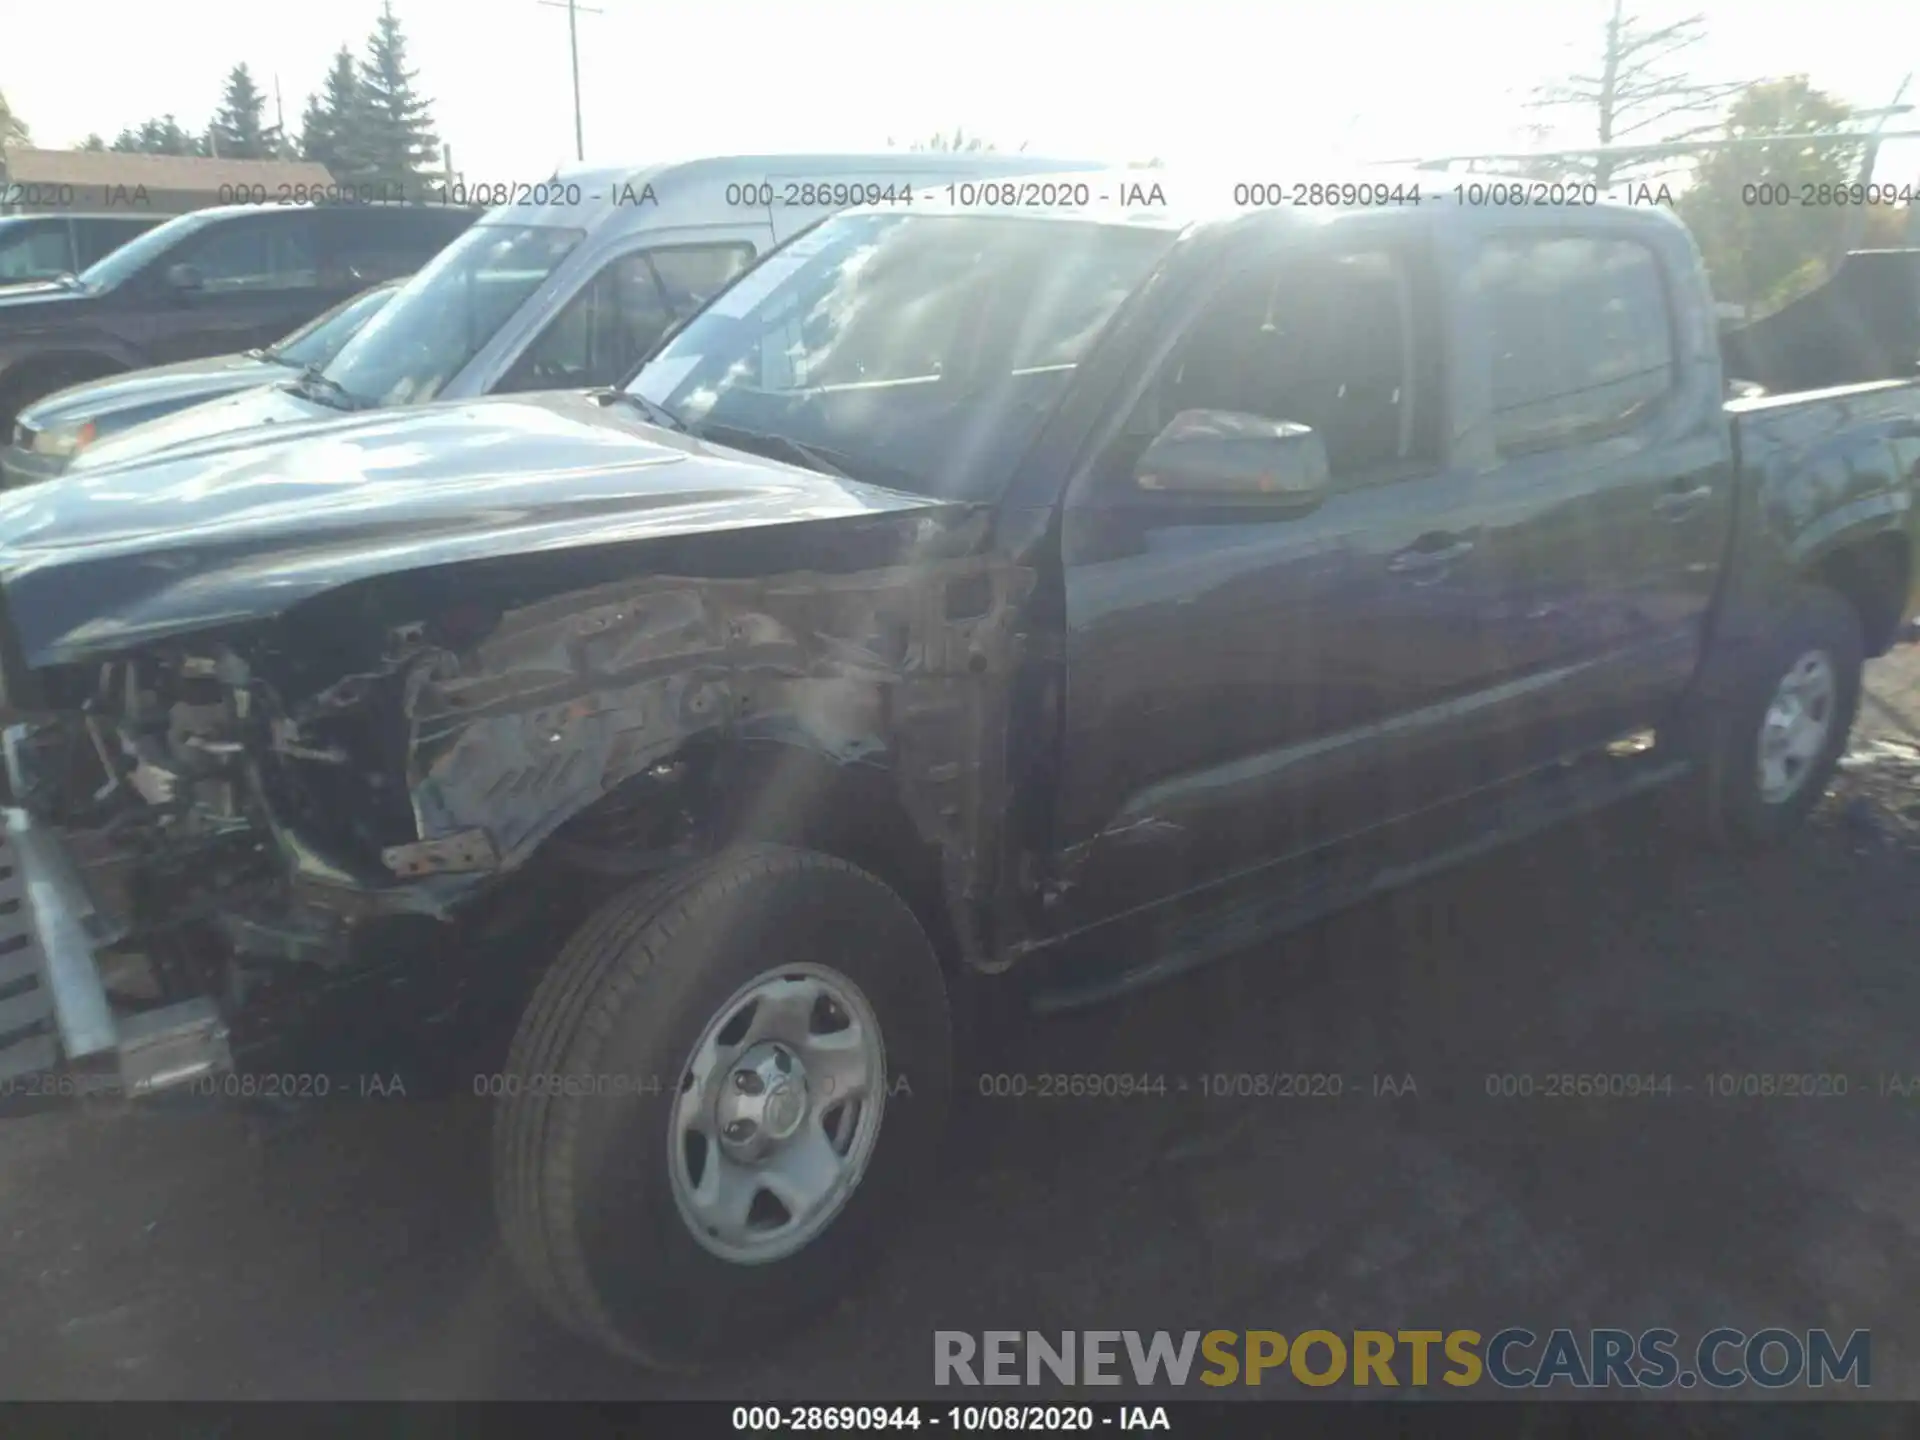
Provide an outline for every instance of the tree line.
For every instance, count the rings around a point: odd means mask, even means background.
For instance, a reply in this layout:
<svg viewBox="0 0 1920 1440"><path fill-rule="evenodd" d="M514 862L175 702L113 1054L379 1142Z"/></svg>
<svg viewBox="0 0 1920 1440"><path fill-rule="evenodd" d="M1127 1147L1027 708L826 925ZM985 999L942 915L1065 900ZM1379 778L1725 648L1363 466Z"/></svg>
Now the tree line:
<svg viewBox="0 0 1920 1440"><path fill-rule="evenodd" d="M1920 189L1920 175L1888 178L1869 192L1869 143L1811 142L1794 138L1839 130L1855 117L1853 108L1800 75L1751 81L1707 79L1696 73L1690 55L1707 37L1701 13L1655 23L1627 12L1626 0L1611 0L1590 68L1533 91L1529 104L1538 111L1558 114L1605 146L1684 145L1705 140L1741 142L1699 151L1693 158L1600 152L1584 157L1569 153L1512 168L1530 178L1588 180L1602 188L1672 180L1673 204L1700 246L1716 298L1757 314L1772 311L1820 285L1847 250L1920 244L1920 210L1900 197ZM1553 132L1551 126L1536 126L1537 140Z"/></svg>
<svg viewBox="0 0 1920 1440"><path fill-rule="evenodd" d="M1673 202L1703 251L1716 297L1757 313L1776 308L1819 284L1839 257L1850 249L1920 244L1920 207L1853 197L1866 168L1867 143L1809 143L1793 137L1837 129L1854 116L1853 108L1799 76L1751 81L1705 80L1695 73L1688 54L1706 38L1703 15L1652 23L1626 13L1625 0L1612 0L1591 69L1537 89L1528 103L1537 110L1559 112L1602 146L1679 145L1715 138L1758 142L1685 156L1572 152L1503 168L1528 178L1589 180L1603 188L1672 177ZM82 148L167 154L306 159L322 163L342 183L406 184L428 173L440 156L427 101L417 93L399 24L388 3L358 59L343 45L318 93L308 97L297 137L266 121L266 98L243 63L230 73L221 107L204 131L190 133L170 114L122 131L111 143L92 135ZM911 151L994 152L993 141L958 128L908 143ZM0 98L0 143L28 143L28 129ZM1895 193L1920 187L1917 175L1887 187ZM1788 203L1756 203L1756 186ZM1542 145L1556 127L1536 124L1532 131ZM1816 203L1798 203L1806 186Z"/></svg>
<svg viewBox="0 0 1920 1440"><path fill-rule="evenodd" d="M405 38L388 0L358 59L346 44L339 49L320 90L307 98L297 134L285 133L276 117L268 117L268 98L243 62L229 72L220 106L204 130L190 131L171 113L122 130L112 141L91 134L80 148L95 151L231 158L308 160L323 164L341 184L405 185L433 172L440 161L440 146L432 124L429 101L417 92L417 72L407 67Z"/></svg>

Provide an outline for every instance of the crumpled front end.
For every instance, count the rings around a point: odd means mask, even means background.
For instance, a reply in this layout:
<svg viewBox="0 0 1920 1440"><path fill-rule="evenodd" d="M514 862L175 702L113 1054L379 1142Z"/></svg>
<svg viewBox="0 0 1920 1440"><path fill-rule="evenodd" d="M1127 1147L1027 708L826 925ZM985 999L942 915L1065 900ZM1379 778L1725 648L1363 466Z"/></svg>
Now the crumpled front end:
<svg viewBox="0 0 1920 1440"><path fill-rule="evenodd" d="M83 832L80 855L58 820L28 807L45 790L41 767L54 736L72 737L66 724L39 722L9 723L0 735L4 748L5 805L0 807L0 1112L15 1112L97 1093L139 1095L176 1088L230 1066L227 1029L215 1000L205 994L166 995L147 991L117 1005L109 993L109 977L121 959L115 949L130 938L129 916L97 895L84 847L105 837ZM39 698L38 678L25 669L0 596L0 711L11 719Z"/></svg>
<svg viewBox="0 0 1920 1440"><path fill-rule="evenodd" d="M105 657L26 668L0 602L0 643L8 782L0 954L0 1072L17 1090L163 1092L239 1063L280 1023L401 956L411 965L499 898L548 890L503 883L536 863L600 876L680 863L754 824L787 795L728 763L751 753L803 757L828 771L874 776L910 840L929 856L963 953L975 965L993 963L1007 695L1031 573L976 553L972 535L959 535L952 551L834 573L789 570L755 579L657 576L488 600L470 580L401 593L339 592L320 607L139 643ZM462 942L445 947L468 973L480 968Z"/></svg>

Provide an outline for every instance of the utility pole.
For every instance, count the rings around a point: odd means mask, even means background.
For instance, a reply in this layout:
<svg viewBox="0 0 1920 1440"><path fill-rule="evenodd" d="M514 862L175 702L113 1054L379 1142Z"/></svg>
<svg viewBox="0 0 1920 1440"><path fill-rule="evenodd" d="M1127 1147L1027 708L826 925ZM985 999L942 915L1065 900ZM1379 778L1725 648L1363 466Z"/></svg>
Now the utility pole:
<svg viewBox="0 0 1920 1440"><path fill-rule="evenodd" d="M1907 112L1912 108L1901 103L1914 77L1910 72L1902 81L1890 105L1874 113L1876 118L1861 153L1859 181L1864 188L1872 183L1878 157L1879 142L1887 116ZM1847 207L1844 219L1841 247L1834 265L1844 263L1846 254L1858 246L1863 234L1869 206ZM1909 230L1916 224L1909 215Z"/></svg>
<svg viewBox="0 0 1920 1440"><path fill-rule="evenodd" d="M594 7L578 4L576 0L537 0L540 4L555 8L565 8L568 13L576 142L576 158L584 162L584 148L577 35L577 11L599 14L603 12Z"/></svg>

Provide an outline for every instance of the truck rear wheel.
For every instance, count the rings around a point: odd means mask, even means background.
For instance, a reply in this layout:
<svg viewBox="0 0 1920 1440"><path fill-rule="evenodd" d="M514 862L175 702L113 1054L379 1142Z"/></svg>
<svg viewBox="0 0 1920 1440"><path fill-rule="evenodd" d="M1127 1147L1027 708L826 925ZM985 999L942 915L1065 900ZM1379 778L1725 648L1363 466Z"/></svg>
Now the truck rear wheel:
<svg viewBox="0 0 1920 1440"><path fill-rule="evenodd" d="M1845 748L1859 702L1864 664L1863 635L1859 616L1841 596L1820 586L1801 586L1781 623L1774 628L1765 656L1713 725L1702 770L1687 800L1692 822L1714 841L1732 849L1753 849L1779 841L1800 823L1821 798Z"/></svg>
<svg viewBox="0 0 1920 1440"><path fill-rule="evenodd" d="M943 978L932 948L910 908L880 881L833 856L758 845L725 853L685 872L619 894L585 922L536 989L511 1048L495 1121L494 1190L505 1244L523 1278L562 1324L644 1364L680 1366L779 1331L803 1311L834 1299L876 1254L881 1233L937 1158L951 1086L950 1023Z"/></svg>

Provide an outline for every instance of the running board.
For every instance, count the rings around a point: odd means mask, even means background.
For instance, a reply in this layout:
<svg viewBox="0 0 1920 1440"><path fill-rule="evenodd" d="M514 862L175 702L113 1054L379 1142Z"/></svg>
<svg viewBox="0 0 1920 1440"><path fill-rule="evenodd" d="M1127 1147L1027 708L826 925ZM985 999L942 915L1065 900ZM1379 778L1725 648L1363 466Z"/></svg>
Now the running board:
<svg viewBox="0 0 1920 1440"><path fill-rule="evenodd" d="M1040 983L1028 997L1033 1014L1050 1015L1096 1005L1175 978L1205 964L1244 952L1249 946L1303 926L1600 810L1661 788L1685 776L1694 766L1687 760L1654 761L1650 758L1627 761L1594 761L1548 771L1517 792L1501 797L1493 819L1472 839L1410 862L1381 865L1361 880L1329 875L1286 898L1271 893L1181 919L1170 931L1161 931L1150 959L1115 974L1057 986ZM1112 925L1102 925L1062 943L1060 950L1113 953ZM1054 968L1043 951L1033 957L1036 968ZM1622 763L1631 767L1631 775L1616 773Z"/></svg>

